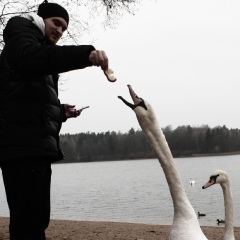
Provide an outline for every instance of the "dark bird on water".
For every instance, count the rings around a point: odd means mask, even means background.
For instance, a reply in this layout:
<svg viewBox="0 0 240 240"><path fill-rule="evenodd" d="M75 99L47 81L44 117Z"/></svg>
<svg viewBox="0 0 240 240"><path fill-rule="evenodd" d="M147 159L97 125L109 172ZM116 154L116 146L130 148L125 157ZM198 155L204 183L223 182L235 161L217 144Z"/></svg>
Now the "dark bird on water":
<svg viewBox="0 0 240 240"><path fill-rule="evenodd" d="M220 220L218 219L216 220L218 225L222 223L225 223L225 220Z"/></svg>
<svg viewBox="0 0 240 240"><path fill-rule="evenodd" d="M198 216L199 218L202 217L206 216L206 214L198 212Z"/></svg>

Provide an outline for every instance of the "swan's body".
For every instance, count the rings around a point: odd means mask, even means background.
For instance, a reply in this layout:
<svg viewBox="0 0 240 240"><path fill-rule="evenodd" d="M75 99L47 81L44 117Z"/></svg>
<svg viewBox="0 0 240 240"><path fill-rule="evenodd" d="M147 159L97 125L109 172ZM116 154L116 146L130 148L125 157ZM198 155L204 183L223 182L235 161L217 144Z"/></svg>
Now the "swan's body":
<svg viewBox="0 0 240 240"><path fill-rule="evenodd" d="M225 171L220 170L216 170L210 177L210 179L202 188L204 189L213 185L217 183L221 185L223 191L225 210L225 225L224 236L224 240L235 240L234 233L233 214L233 200L231 188L230 179L228 175Z"/></svg>
<svg viewBox="0 0 240 240"><path fill-rule="evenodd" d="M174 209L174 215L173 222L170 233L169 240L207 240L201 229L195 212L187 197L181 180L167 142L163 133L158 123L157 119L151 106L145 101L137 97L130 85L129 86L129 90L134 104L131 104L121 97L119 97L123 102L133 109L136 114L139 123L142 129L146 135L157 156L165 174L169 187L172 198Z"/></svg>

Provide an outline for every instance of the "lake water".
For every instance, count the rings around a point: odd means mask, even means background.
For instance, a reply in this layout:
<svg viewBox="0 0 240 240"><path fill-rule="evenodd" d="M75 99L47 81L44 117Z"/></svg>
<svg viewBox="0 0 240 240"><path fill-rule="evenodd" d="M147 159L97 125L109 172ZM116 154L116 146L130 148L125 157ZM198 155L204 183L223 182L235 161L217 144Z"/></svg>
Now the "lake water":
<svg viewBox="0 0 240 240"><path fill-rule="evenodd" d="M52 177L52 208L51 219L79 220L128 222L152 224L171 224L173 217L173 206L168 186L162 169L157 159L151 159L147 160L138 160L103 162L59 164L52 165L53 172ZM176 164L180 174L188 197L196 212L204 213L207 215L199 220L201 226L216 226L216 219L224 219L224 209L223 194L220 185L216 185L203 191L202 187L209 179L210 174L215 170L220 169L227 171L230 176L234 200L234 222L235 226L240 226L240 155L233 155L231 156L180 158L175 159ZM2 178L0 178L0 216L9 216ZM190 178L193 178L196 182L194 186L190 186Z"/></svg>

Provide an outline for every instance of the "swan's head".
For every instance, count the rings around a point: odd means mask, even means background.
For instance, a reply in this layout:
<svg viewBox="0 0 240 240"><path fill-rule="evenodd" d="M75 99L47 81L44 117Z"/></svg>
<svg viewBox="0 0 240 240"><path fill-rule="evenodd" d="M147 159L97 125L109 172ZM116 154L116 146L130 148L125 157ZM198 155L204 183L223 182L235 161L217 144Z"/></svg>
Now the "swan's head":
<svg viewBox="0 0 240 240"><path fill-rule="evenodd" d="M210 176L210 180L203 186L202 185L202 189L205 189L215 184L223 184L229 181L229 177L227 173L228 172L226 172L222 170L217 170Z"/></svg>
<svg viewBox="0 0 240 240"><path fill-rule="evenodd" d="M129 107L134 111L137 117L139 123L143 131L155 131L155 133L157 129L159 129L158 123L153 109L149 103L141 98L137 96L137 95L134 91L130 85L128 85L130 95L133 101L133 103L131 103L125 100L123 97L119 96L117 97L120 99Z"/></svg>
<svg viewBox="0 0 240 240"><path fill-rule="evenodd" d="M127 85L129 89L130 94L133 101L133 104L125 100L122 96L118 96L119 100L120 99L128 106L132 109L134 110L135 108L139 106L140 107L145 108L143 109L147 110L147 107L143 99L137 96L137 95L132 88L131 85Z"/></svg>

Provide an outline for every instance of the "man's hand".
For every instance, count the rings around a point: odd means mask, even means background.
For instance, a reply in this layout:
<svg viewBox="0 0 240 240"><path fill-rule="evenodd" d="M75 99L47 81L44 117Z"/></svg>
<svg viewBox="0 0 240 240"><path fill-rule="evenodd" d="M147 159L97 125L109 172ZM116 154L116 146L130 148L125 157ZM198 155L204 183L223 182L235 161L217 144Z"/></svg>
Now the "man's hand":
<svg viewBox="0 0 240 240"><path fill-rule="evenodd" d="M104 51L99 50L95 50L91 52L89 56L89 61L95 66L100 66L102 70L107 70L108 68L108 58Z"/></svg>
<svg viewBox="0 0 240 240"><path fill-rule="evenodd" d="M89 108L89 106L87 106L77 110L76 108L75 110L75 105L65 104L64 103L65 112L67 120L69 118L75 118L79 116L84 109Z"/></svg>
<svg viewBox="0 0 240 240"><path fill-rule="evenodd" d="M83 109L77 110L75 109L75 105L65 104L64 103L65 112L67 119L70 118L75 118L79 116L82 110Z"/></svg>

